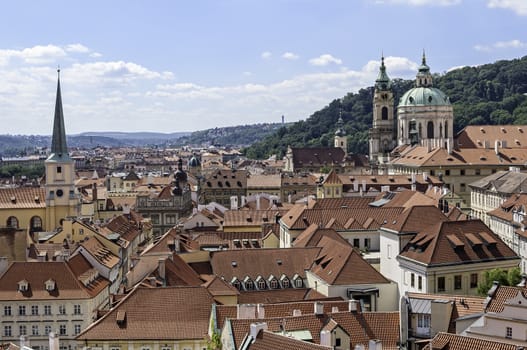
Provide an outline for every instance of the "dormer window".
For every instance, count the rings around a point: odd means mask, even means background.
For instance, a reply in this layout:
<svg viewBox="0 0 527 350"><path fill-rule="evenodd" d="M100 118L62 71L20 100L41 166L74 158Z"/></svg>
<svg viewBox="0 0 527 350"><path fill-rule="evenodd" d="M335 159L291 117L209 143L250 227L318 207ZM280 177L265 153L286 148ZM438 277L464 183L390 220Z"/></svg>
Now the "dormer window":
<svg viewBox="0 0 527 350"><path fill-rule="evenodd" d="M45 283L45 287L46 291L51 292L55 290L56 286L56 284L54 280L52 279L48 279Z"/></svg>
<svg viewBox="0 0 527 350"><path fill-rule="evenodd" d="M29 284L27 280L22 280L18 282L18 290L21 292L26 292L28 290Z"/></svg>

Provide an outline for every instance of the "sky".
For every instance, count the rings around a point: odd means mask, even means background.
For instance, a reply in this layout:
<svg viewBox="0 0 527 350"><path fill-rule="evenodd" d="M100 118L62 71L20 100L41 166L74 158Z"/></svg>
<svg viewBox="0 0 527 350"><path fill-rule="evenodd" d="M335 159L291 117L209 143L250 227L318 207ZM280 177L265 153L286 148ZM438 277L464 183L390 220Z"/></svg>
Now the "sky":
<svg viewBox="0 0 527 350"><path fill-rule="evenodd" d="M51 134L57 81L57 66L61 69L60 76L66 131L69 135L91 131L128 131L184 132L219 127L272 122L290 122L305 119L334 100L374 83L383 54L390 78L413 78L424 50L432 73L444 73L452 69L523 57L527 51L527 0L186 0L89 0L56 0L38 1L2 1L0 20L0 134Z"/></svg>

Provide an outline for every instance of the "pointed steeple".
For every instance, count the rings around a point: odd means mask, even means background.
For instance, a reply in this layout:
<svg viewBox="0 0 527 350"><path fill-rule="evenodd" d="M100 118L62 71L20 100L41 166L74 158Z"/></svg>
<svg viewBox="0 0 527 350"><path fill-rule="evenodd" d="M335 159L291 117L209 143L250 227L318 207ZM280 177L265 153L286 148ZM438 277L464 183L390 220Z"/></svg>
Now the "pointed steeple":
<svg viewBox="0 0 527 350"><path fill-rule="evenodd" d="M381 60L381 64L378 75L377 80L376 78L375 88L379 90L386 90L391 88L391 82L386 72L386 67L384 63L384 55L382 54Z"/></svg>
<svg viewBox="0 0 527 350"><path fill-rule="evenodd" d="M342 117L342 108L339 112L339 117L337 123L337 131L336 129L335 135L339 137L345 136L346 133L343 127L344 125L344 123Z"/></svg>
<svg viewBox="0 0 527 350"><path fill-rule="evenodd" d="M51 152L50 156L47 160L54 160L69 161L70 159L67 146L64 120L62 104L60 82L60 67L57 71L58 75L57 88L55 109L53 131L51 148Z"/></svg>
<svg viewBox="0 0 527 350"><path fill-rule="evenodd" d="M426 57L424 49L423 48L422 62L420 66L418 68L418 72L416 78L416 86L419 87L432 87L433 85L433 80L432 75L430 72L430 68L427 64L426 61Z"/></svg>

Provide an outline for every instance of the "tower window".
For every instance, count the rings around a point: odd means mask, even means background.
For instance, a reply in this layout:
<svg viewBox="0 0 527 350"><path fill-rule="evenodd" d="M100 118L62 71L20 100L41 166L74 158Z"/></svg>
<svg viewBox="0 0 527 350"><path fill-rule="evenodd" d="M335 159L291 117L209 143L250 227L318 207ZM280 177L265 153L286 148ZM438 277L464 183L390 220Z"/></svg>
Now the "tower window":
<svg viewBox="0 0 527 350"><path fill-rule="evenodd" d="M430 138L434 138L434 125L432 121L429 121L427 125L427 138L432 139Z"/></svg>
<svg viewBox="0 0 527 350"><path fill-rule="evenodd" d="M57 168L57 173L62 173L62 168L63 167L59 166Z"/></svg>
<svg viewBox="0 0 527 350"><path fill-rule="evenodd" d="M381 112L381 116L382 120L387 120L388 118L388 108L385 106L383 106Z"/></svg>

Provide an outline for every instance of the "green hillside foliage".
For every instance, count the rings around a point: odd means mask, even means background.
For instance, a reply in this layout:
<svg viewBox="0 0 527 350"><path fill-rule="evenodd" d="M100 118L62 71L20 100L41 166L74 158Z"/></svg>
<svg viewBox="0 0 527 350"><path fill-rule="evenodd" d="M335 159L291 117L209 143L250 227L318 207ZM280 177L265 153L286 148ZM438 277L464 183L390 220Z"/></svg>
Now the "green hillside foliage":
<svg viewBox="0 0 527 350"><path fill-rule="evenodd" d="M263 124L245 125L229 127L216 128L192 132L190 135L181 137L174 141L173 146L193 145L198 146L206 145L229 146L237 147L250 145L265 138L267 136L275 134L284 124L276 123L261 123Z"/></svg>
<svg viewBox="0 0 527 350"><path fill-rule="evenodd" d="M434 85L443 91L449 96L454 108L455 133L461 130L467 125L527 124L527 57L508 61L500 61L475 67L466 67L454 70L442 75L436 74L434 78ZM249 158L264 159L275 153L279 158L283 157L288 146L299 147L332 146L338 118L341 110L348 139L348 152L363 154L368 154L368 130L372 124L372 111L373 87L362 89L355 93L349 93L343 98L334 100L327 106L316 112L304 121L300 121L281 128L275 133L245 149L245 153ZM393 79L392 83L396 102L409 89L414 85L414 80Z"/></svg>

